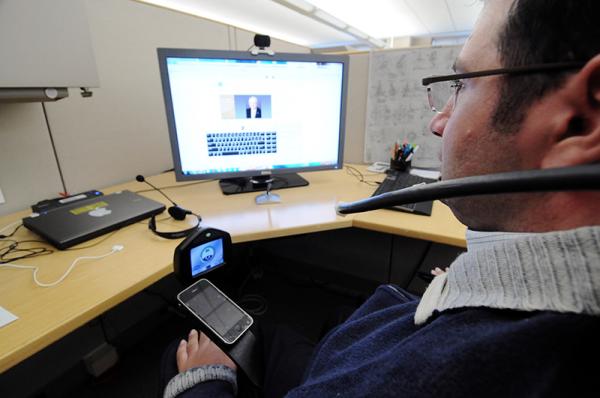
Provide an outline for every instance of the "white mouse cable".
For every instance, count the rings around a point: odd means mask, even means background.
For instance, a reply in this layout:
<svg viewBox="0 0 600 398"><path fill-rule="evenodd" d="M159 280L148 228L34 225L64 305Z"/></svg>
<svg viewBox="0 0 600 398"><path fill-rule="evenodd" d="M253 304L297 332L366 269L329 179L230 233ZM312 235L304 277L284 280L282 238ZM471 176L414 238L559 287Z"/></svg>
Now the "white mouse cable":
<svg viewBox="0 0 600 398"><path fill-rule="evenodd" d="M60 283L67 277L77 264L80 260L89 259L100 259L111 255L124 249L124 246L120 245L113 245L111 252L107 253L103 255L95 256L84 256L76 258L71 264L67 270L59 279L54 282L50 283L46 283L40 282L37 278L37 274L40 268L36 266L31 266L15 264L0 264L0 267L8 267L20 269L34 269L33 276L34 282L41 287L51 287L56 285Z"/></svg>

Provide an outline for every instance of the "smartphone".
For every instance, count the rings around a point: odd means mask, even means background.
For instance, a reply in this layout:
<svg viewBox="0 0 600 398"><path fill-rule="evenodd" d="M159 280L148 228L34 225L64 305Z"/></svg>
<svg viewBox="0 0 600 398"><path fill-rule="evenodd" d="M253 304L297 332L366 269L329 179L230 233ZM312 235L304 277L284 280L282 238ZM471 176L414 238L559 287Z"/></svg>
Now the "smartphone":
<svg viewBox="0 0 600 398"><path fill-rule="evenodd" d="M227 344L233 344L248 330L253 323L252 317L243 310L228 297L209 281L206 279L201 279L177 295L177 299L212 332L222 341Z"/></svg>

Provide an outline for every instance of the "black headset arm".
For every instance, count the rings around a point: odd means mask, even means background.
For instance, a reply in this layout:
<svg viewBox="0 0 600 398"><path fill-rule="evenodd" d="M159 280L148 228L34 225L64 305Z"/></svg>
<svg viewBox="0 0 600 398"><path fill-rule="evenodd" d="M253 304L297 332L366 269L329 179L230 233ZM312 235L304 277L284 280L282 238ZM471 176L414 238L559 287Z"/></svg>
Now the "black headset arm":
<svg viewBox="0 0 600 398"><path fill-rule="evenodd" d="M336 211L341 215L369 211L399 205L447 198L506 193L584 190L600 190L600 163L579 166L548 169L511 172L468 177L415 186L348 203L341 202L337 204Z"/></svg>

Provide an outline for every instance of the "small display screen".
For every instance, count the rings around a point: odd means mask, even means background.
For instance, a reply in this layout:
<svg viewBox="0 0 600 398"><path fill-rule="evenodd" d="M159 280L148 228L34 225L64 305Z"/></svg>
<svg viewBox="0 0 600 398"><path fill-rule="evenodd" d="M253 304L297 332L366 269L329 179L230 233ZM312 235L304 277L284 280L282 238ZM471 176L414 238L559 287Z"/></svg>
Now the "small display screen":
<svg viewBox="0 0 600 398"><path fill-rule="evenodd" d="M196 276L221 265L224 263L224 256L223 239L221 238L205 243L193 248L190 253L191 267L191 272L192 278Z"/></svg>
<svg viewBox="0 0 600 398"><path fill-rule="evenodd" d="M233 304L222 294L210 284L200 282L196 284L198 289L193 292L193 296L186 300L186 305L203 320L214 329L215 332L224 337L231 337L232 331L242 332L245 328L251 322L242 311Z"/></svg>

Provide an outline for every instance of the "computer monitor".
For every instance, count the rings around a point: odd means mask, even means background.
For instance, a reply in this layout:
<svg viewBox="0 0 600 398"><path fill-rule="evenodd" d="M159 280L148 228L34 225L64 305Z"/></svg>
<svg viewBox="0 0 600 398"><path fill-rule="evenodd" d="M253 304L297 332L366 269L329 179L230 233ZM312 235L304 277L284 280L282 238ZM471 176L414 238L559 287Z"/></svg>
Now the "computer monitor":
<svg viewBox="0 0 600 398"><path fill-rule="evenodd" d="M348 65L348 56L333 55L277 53L273 56L263 54L253 55L248 52L159 48L158 53L175 173L177 181L204 179L220 179L221 188L225 194L264 190L267 178L272 180L272 189L309 184L296 173L301 172L342 168Z"/></svg>

